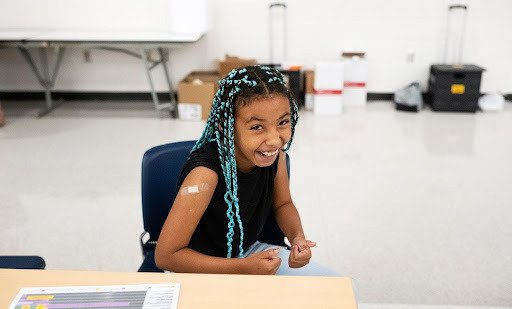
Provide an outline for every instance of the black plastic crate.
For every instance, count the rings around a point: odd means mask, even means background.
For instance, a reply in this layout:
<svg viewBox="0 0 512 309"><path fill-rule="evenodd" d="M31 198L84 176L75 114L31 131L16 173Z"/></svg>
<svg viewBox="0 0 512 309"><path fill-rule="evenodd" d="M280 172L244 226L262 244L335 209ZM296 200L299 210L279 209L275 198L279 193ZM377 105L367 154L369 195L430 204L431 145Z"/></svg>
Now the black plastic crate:
<svg viewBox="0 0 512 309"><path fill-rule="evenodd" d="M431 98L432 109L436 111L449 111L476 112L478 105L478 100L480 92L481 77L484 69L474 65L432 65L430 70L429 87L429 94Z"/></svg>
<svg viewBox="0 0 512 309"><path fill-rule="evenodd" d="M432 99L432 106L433 110L438 111L444 111L467 112L476 112L478 108L478 103L479 93L469 93L457 95L447 94L434 93Z"/></svg>

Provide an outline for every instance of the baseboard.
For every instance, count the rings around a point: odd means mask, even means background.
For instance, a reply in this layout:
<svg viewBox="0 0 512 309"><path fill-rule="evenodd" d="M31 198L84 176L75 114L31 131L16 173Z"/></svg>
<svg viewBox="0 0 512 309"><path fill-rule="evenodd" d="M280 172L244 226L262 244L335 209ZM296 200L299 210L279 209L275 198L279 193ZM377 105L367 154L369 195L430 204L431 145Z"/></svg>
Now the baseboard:
<svg viewBox="0 0 512 309"><path fill-rule="evenodd" d="M56 91L51 93L54 100L72 100L95 101L152 101L151 92L62 92ZM0 91L0 100L28 101L29 100L45 100L45 96L44 92L36 91L24 92ZM168 92L158 92L157 96L159 100L166 101L170 101L170 96Z"/></svg>
<svg viewBox="0 0 512 309"><path fill-rule="evenodd" d="M369 93L371 92L367 93L367 101L392 101L393 99L393 93Z"/></svg>
<svg viewBox="0 0 512 309"><path fill-rule="evenodd" d="M108 101L112 100L123 101L150 101L152 100L150 92L66 92L56 91L52 93L52 98L56 100L62 99L65 100L101 101ZM0 100L28 101L31 100L44 100L45 96L44 92L38 91L21 91L17 92L13 91L0 91ZM372 101L393 100L393 93L368 93L368 101ZM160 92L156 94L160 100L167 101L169 100L169 93L165 92Z"/></svg>
<svg viewBox="0 0 512 309"><path fill-rule="evenodd" d="M102 101L152 101L151 92L61 92L57 91L52 93L52 98L56 100L62 99L65 100ZM29 100L44 100L45 96L44 92L38 91L21 91L17 92L11 91L0 91L0 100L28 101ZM369 102L374 101L393 101L393 93L374 93L370 92L366 95ZM158 100L169 101L170 97L169 92L157 92ZM512 101L512 94L505 94L504 96L507 101ZM423 98L427 103L429 100L428 93L423 93Z"/></svg>

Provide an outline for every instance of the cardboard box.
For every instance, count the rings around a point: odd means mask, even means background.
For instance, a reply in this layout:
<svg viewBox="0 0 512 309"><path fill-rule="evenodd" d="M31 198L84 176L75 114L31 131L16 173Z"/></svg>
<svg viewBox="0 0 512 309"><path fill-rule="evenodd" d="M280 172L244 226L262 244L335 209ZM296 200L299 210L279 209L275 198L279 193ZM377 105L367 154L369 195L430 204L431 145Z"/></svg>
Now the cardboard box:
<svg viewBox="0 0 512 309"><path fill-rule="evenodd" d="M183 120L207 120L210 112L214 97L218 89L218 76L216 71L197 71L189 74L182 80L178 83L178 108L179 118Z"/></svg>
<svg viewBox="0 0 512 309"><path fill-rule="evenodd" d="M304 91L305 109L308 110L313 110L314 100L314 77L315 73L314 70L308 70L304 71Z"/></svg>
<svg viewBox="0 0 512 309"><path fill-rule="evenodd" d="M217 73L221 79L225 77L228 74L234 69L237 69L242 68L246 66L253 65L257 64L257 63L256 59L245 59L233 56L226 55L224 60L216 60Z"/></svg>
<svg viewBox="0 0 512 309"><path fill-rule="evenodd" d="M315 75L315 71L313 70L306 70L305 72L304 70L305 82L305 93L308 94L314 94L314 87Z"/></svg>

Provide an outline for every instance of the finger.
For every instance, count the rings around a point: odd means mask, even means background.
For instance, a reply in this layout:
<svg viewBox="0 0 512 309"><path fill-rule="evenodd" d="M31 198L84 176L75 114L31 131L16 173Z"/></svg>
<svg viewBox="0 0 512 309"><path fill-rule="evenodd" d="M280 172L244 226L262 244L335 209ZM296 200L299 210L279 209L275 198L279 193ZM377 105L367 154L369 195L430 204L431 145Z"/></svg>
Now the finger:
<svg viewBox="0 0 512 309"><path fill-rule="evenodd" d="M268 261L277 268L280 266L281 262L281 258L280 258L276 256L277 257L275 257L271 260Z"/></svg>
<svg viewBox="0 0 512 309"><path fill-rule="evenodd" d="M309 239L307 242L307 246L311 247L315 247L317 243L313 241L309 241Z"/></svg>
<svg viewBox="0 0 512 309"><path fill-rule="evenodd" d="M289 267L292 268L299 268L304 266L307 265L308 262L291 261L289 263Z"/></svg>
<svg viewBox="0 0 512 309"><path fill-rule="evenodd" d="M271 249L264 251L263 252L263 257L268 259L272 259L274 257L279 253L280 249L278 248L273 248L275 249Z"/></svg>
<svg viewBox="0 0 512 309"><path fill-rule="evenodd" d="M281 262L281 259L278 257L276 257L276 259L273 270L272 269L272 274L275 275L280 266Z"/></svg>
<svg viewBox="0 0 512 309"><path fill-rule="evenodd" d="M306 247L307 247L307 244L306 240L300 239L301 240L297 240L293 245L298 247L300 252L301 251Z"/></svg>
<svg viewBox="0 0 512 309"><path fill-rule="evenodd" d="M298 254L298 250L296 245L294 245L290 248L289 263L291 263L296 259Z"/></svg>
<svg viewBox="0 0 512 309"><path fill-rule="evenodd" d="M297 258L299 254L300 250L299 252L299 246L295 245L293 247L292 253L294 258Z"/></svg>
<svg viewBox="0 0 512 309"><path fill-rule="evenodd" d="M310 250L310 247L306 244L302 245L304 246L299 246L299 253L303 253L302 252Z"/></svg>
<svg viewBox="0 0 512 309"><path fill-rule="evenodd" d="M307 261L311 258L311 251L308 246L305 250L301 251L296 255L295 259L300 262Z"/></svg>
<svg viewBox="0 0 512 309"><path fill-rule="evenodd" d="M296 243L293 245L297 247L299 253L300 252L304 250L304 249L308 247L305 242L300 242Z"/></svg>

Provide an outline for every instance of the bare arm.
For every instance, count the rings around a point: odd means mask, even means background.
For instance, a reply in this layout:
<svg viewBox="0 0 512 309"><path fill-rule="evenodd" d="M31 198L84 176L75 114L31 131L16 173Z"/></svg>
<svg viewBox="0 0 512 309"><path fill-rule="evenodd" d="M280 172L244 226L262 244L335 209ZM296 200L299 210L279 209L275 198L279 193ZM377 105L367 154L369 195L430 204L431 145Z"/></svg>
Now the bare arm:
<svg viewBox="0 0 512 309"><path fill-rule="evenodd" d="M188 247L191 238L210 202L218 182L218 175L213 171L205 167L195 167L185 179L180 189L191 186L207 183L208 189L201 192L186 195L178 194L163 227L158 240L155 252L155 261L158 268L178 272L252 274L275 274L280 263L280 259L276 257L277 252L270 250L258 253L245 258L223 258L204 255Z"/></svg>
<svg viewBox="0 0 512 309"><path fill-rule="evenodd" d="M159 268L176 272L226 273L244 273L243 263L241 259L231 259L208 256L188 248L191 237L210 202L217 184L218 178L217 174L213 171L205 167L195 167L185 179L181 187L179 192L186 187L203 184L207 184L208 189L204 191L196 193L184 195L178 193L160 234L155 252L155 262Z"/></svg>
<svg viewBox="0 0 512 309"><path fill-rule="evenodd" d="M311 249L309 248L316 246L316 243L308 240L306 240L303 230L299 214L295 206L292 201L289 186L288 176L286 168L286 156L284 152L281 152L278 164L278 170L275 178L274 191L274 213L279 226L291 243L290 254L288 263L291 268L298 268L307 265L311 257Z"/></svg>
<svg viewBox="0 0 512 309"><path fill-rule="evenodd" d="M274 188L274 212L278 225L291 243L297 237L305 238L299 214L292 200L289 188L289 183L286 165L286 155L284 152L280 151L277 174L276 173Z"/></svg>

